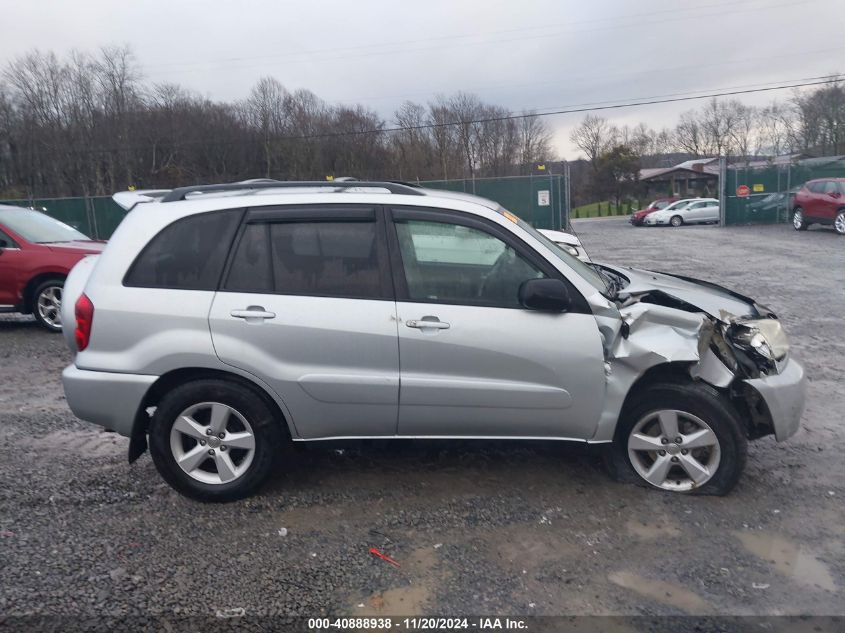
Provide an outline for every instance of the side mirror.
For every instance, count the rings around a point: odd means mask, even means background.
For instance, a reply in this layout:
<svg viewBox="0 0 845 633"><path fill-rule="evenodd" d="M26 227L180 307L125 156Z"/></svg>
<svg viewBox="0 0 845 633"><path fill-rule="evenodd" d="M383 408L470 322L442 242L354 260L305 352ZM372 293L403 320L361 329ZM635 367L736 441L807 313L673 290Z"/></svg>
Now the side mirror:
<svg viewBox="0 0 845 633"><path fill-rule="evenodd" d="M565 312L570 308L571 300L567 286L563 281L556 279L529 279L521 284L518 294L519 301L522 306L529 309L553 312Z"/></svg>

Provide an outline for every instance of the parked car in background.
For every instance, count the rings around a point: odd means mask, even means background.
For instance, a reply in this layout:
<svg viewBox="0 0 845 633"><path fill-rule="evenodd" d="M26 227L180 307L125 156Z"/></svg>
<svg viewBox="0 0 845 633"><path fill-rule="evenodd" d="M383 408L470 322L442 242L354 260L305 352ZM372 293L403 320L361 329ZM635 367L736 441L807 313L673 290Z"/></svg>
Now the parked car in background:
<svg viewBox="0 0 845 633"><path fill-rule="evenodd" d="M649 226L660 225L670 225L676 227L687 224L719 223L719 200L712 198L692 198L678 201L661 210L652 213L646 217L645 224Z"/></svg>
<svg viewBox="0 0 845 633"><path fill-rule="evenodd" d="M576 235L566 232L554 230L542 229L537 230L547 237L558 246L567 252L583 261L587 262L591 261L580 240Z"/></svg>
<svg viewBox="0 0 845 633"><path fill-rule="evenodd" d="M262 182L188 187L157 195L134 192L114 197L130 210L101 256L85 258L72 271L66 282L65 336L74 358L62 373L67 402L75 415L129 437L130 462L149 448L159 473L172 487L193 498L222 501L247 496L269 477L291 443L345 438L548 439L604 445L608 467L617 477L667 491L724 494L734 486L744 467L748 440L772 434L781 442L798 431L805 391L804 371L791 355L781 323L767 307L715 284L664 273L583 262L495 202L466 194L383 182L330 183Z"/></svg>
<svg viewBox="0 0 845 633"><path fill-rule="evenodd" d="M664 209L671 204L681 199L677 196L660 198L653 201L645 208L634 212L631 217L630 221L633 226L642 226L646 217L653 212Z"/></svg>
<svg viewBox="0 0 845 633"><path fill-rule="evenodd" d="M811 224L832 225L838 234L845 235L845 178L828 178L808 181L799 189L795 196L792 220L795 229L801 231L806 230Z"/></svg>
<svg viewBox="0 0 845 633"><path fill-rule="evenodd" d="M34 315L39 324L51 331L61 331L61 307L64 281L72 267L86 255L100 253L104 247L104 242L95 241L77 230L39 211L14 206L0 205L0 312L14 312Z"/></svg>

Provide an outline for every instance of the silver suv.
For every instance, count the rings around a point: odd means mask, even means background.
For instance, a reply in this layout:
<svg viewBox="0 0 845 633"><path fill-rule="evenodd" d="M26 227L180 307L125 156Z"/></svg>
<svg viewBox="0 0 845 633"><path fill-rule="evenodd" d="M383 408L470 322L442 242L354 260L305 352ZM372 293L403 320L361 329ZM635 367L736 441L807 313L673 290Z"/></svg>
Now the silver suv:
<svg viewBox="0 0 845 633"><path fill-rule="evenodd" d="M130 463L148 448L161 475L178 491L202 500L229 500L250 494L266 479L290 442L351 438L489 438L562 440L605 445L606 462L614 476L671 491L722 494L730 490L743 470L748 440L771 434L782 441L797 431L806 393L804 370L788 353L787 339L775 315L752 300L713 284L671 274L583 263L495 202L467 195L382 182L298 183L253 182L117 194L114 199L130 210L103 253L80 261L66 281L63 323L75 360L62 374L68 403L77 416L130 437Z"/></svg>

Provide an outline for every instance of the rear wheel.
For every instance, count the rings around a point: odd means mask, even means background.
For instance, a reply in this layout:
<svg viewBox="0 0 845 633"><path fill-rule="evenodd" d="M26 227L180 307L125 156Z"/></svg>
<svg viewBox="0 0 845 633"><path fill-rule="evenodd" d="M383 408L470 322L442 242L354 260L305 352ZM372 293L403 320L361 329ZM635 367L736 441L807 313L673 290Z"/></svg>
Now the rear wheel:
<svg viewBox="0 0 845 633"><path fill-rule="evenodd" d="M262 396L246 386L220 379L204 379L181 385L162 398L151 421L149 430L150 448L154 463L162 476L174 489L191 498L207 501L229 501L249 496L269 477L282 450L286 437L281 424Z"/></svg>
<svg viewBox="0 0 845 633"><path fill-rule="evenodd" d="M806 231L809 225L806 221L803 212L802 208L796 207L793 212L792 222L794 229L800 231Z"/></svg>
<svg viewBox="0 0 845 633"><path fill-rule="evenodd" d="M684 224L684 222L681 216L678 215L674 215L670 220L670 224L674 227L678 227Z"/></svg>
<svg viewBox="0 0 845 633"><path fill-rule="evenodd" d="M713 388L702 383L665 383L650 386L642 392L623 414L614 444L608 455L608 464L613 474L623 481L632 481L671 492L724 495L734 487L745 467L747 442L739 416L729 401Z"/></svg>
<svg viewBox="0 0 845 633"><path fill-rule="evenodd" d="M837 233L841 235L845 235L845 209L840 209L838 212L834 221L834 228Z"/></svg>
<svg viewBox="0 0 845 633"><path fill-rule="evenodd" d="M52 279L44 282L37 286L33 294L33 314L40 325L50 331L55 332L60 332L62 328L61 317L61 306L64 281L61 279Z"/></svg>

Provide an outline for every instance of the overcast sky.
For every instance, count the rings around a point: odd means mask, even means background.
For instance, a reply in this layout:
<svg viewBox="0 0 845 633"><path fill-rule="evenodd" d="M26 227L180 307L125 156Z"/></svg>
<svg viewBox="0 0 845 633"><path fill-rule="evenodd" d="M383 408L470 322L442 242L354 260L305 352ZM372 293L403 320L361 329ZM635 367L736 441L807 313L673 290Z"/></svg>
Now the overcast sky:
<svg viewBox="0 0 845 633"><path fill-rule="evenodd" d="M107 0L0 0L3 12L0 60L5 63L35 47L62 54L72 49L93 51L105 44L130 44L149 82L176 82L215 100L242 99L260 76L273 75L289 89L308 88L329 102L361 102L387 118L405 98L423 102L438 94L465 90L512 109L546 109L771 83L845 72L845 42L842 38L845 10L844 0L529 0L509 1L381 0L285 2L278 0L145 0L134 2ZM700 102L640 107L601 113L620 124L643 121L656 128L673 125L681 111L700 106ZM561 158L577 156L568 139L569 130L584 114L548 117ZM790 98L790 91L743 96L745 103L761 104Z"/></svg>

